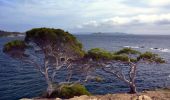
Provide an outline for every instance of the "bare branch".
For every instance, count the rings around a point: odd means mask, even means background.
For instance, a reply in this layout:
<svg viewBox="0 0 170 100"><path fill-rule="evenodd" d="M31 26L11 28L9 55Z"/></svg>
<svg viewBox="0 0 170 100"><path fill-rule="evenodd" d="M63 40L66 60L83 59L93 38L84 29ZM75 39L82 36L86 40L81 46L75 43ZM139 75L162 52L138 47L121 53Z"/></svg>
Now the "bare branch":
<svg viewBox="0 0 170 100"><path fill-rule="evenodd" d="M105 68L105 64L102 68L102 70L106 72L114 75L118 78L127 83L130 84L130 83L131 82L126 79L124 74L123 73L116 70L117 71L113 70L108 70ZM109 66L114 67L112 64Z"/></svg>

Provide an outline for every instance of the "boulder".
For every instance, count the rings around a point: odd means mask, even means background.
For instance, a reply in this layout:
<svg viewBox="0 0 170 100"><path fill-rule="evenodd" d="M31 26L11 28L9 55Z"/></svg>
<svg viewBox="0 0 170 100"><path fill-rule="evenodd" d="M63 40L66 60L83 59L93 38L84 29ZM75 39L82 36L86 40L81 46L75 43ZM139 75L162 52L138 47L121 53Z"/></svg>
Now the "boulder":
<svg viewBox="0 0 170 100"><path fill-rule="evenodd" d="M132 97L132 100L152 100L151 97L145 95L142 95L138 96Z"/></svg>
<svg viewBox="0 0 170 100"><path fill-rule="evenodd" d="M74 98L68 99L71 100L98 100L96 97L92 96L83 95L81 96L75 96Z"/></svg>

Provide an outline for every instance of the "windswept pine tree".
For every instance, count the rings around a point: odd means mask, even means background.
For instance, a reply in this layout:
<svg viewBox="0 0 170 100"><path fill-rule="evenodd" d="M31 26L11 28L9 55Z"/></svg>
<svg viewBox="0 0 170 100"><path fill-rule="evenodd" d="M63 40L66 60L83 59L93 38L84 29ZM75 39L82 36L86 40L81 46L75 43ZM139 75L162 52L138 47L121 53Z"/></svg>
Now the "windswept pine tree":
<svg viewBox="0 0 170 100"><path fill-rule="evenodd" d="M136 75L137 69L138 71L138 66L140 66L140 64L154 64L154 63L158 64L165 63L165 60L158 55L151 52L146 52L142 53L136 50L134 50L130 48L124 48L118 51L114 52L110 52L106 50L98 48L94 48L90 50L86 53L86 54L82 60L76 62L85 66L86 69L82 69L87 73L91 71L94 72L95 72L96 69L100 69L107 73L116 77L124 82L128 85L130 89L129 93L137 93L135 81ZM129 70L126 75L124 72L125 72L125 68ZM87 75L88 77L88 74Z"/></svg>
<svg viewBox="0 0 170 100"><path fill-rule="evenodd" d="M55 76L57 75L57 71L63 67L69 68L71 65L70 60L73 60L84 56L84 52L82 49L82 44L72 35L71 34L60 29L44 28L36 28L26 32L25 40L16 40L9 42L4 45L3 52L8 55L18 60L32 64L37 69L38 69L45 78L48 86L47 90L49 94L49 95L53 92L53 88L52 84L54 81Z"/></svg>

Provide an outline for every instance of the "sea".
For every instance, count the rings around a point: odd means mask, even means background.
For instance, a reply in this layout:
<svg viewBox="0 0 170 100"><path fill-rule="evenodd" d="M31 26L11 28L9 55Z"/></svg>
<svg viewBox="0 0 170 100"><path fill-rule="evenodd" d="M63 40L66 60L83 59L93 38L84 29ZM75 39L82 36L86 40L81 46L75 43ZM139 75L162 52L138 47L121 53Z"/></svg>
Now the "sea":
<svg viewBox="0 0 170 100"><path fill-rule="evenodd" d="M75 35L80 42L84 45L84 50L88 50L92 48L102 48L111 51L115 51L123 48L128 47L138 50L142 52L149 51L156 53L157 53L167 61L165 64L154 64L144 65L138 66L137 73L136 83L138 91L149 90L160 88L170 87L170 36L166 35ZM24 64L18 61L13 59L6 55L2 52L3 45L9 41L19 39L23 39L23 37L2 37L4 38L0 38L0 100L17 100L21 98L30 98L40 96L46 89L46 84L43 76L39 73L37 71L34 67L28 64ZM86 88L93 94L100 94L115 93L128 92L129 90L128 86L123 82L118 79L114 76L113 75L105 74L105 76L101 77L105 79L101 82L99 82L93 81L85 83ZM60 74L60 78L64 77L64 75Z"/></svg>

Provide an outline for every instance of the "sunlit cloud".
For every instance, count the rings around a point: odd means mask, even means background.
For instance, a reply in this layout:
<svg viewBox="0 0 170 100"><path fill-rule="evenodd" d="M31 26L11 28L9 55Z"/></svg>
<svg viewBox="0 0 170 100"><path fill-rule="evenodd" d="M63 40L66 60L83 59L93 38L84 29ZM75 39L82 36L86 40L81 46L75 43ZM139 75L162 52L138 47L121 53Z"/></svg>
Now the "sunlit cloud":
<svg viewBox="0 0 170 100"><path fill-rule="evenodd" d="M103 20L96 22L98 21L91 21L84 23L83 24L78 26L78 28L89 27L101 27L103 26L104 28L104 25L111 26L116 26L131 25L140 25L144 24L142 25L149 24L156 24L160 25L161 23L161 25L166 24L170 24L170 13L168 14L152 15L139 15L127 17L119 17L119 16L107 19L103 19Z"/></svg>

